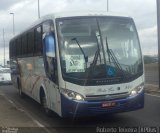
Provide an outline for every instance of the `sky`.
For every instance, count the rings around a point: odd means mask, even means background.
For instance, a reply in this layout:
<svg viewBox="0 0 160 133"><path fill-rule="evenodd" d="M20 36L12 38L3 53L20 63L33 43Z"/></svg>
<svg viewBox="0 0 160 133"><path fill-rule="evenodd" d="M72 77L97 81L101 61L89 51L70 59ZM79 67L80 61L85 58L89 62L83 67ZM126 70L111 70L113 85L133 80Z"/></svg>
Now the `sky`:
<svg viewBox="0 0 160 133"><path fill-rule="evenodd" d="M125 14L131 16L134 20L137 27L138 32L142 48L142 51L144 55L157 55L158 53L157 30L157 17L156 0L109 0L109 11L112 12L120 13ZM5 32L5 34L4 34L6 50L6 60L8 60L9 56L9 51L8 44L9 46L9 41L13 36L13 17L14 16L9 13L14 13L15 23L15 34L17 34L24 30L24 29L28 27L38 19L38 0L0 0L0 64L3 64L4 56L4 49L3 32L3 28ZM56 12L77 11L107 11L107 0L39 0L40 4L40 15L43 16L52 13Z"/></svg>

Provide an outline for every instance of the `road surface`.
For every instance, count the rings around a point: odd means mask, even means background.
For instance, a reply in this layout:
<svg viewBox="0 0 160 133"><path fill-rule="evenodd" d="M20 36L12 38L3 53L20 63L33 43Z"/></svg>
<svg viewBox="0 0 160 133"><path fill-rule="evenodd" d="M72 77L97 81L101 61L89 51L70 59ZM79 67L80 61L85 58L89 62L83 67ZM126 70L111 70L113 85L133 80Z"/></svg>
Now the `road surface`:
<svg viewBox="0 0 160 133"><path fill-rule="evenodd" d="M81 132L85 133L90 132L100 132L100 128L107 127L160 127L160 97L153 96L145 94L145 108L137 111L118 114L113 115L96 117L90 118L82 118L74 120L72 119L63 119L58 116L54 114L50 117L46 116L41 109L39 104L30 98L21 99L18 94L18 91L11 85L7 86L0 86L0 90L4 93L5 97L6 97L15 103L18 107L23 109L26 112L35 120L39 123L39 127L49 127L47 132L58 132L63 133L74 132L78 133Z"/></svg>
<svg viewBox="0 0 160 133"><path fill-rule="evenodd" d="M159 74L158 67L158 63L154 63L150 64L146 64L144 65L145 71L145 83L148 84L159 85Z"/></svg>

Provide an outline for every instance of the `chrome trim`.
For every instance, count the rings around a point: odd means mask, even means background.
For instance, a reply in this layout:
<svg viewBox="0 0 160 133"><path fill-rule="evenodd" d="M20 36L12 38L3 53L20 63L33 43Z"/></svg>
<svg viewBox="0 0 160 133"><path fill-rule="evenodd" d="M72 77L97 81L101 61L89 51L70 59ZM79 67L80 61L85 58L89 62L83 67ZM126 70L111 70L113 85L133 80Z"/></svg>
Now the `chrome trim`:
<svg viewBox="0 0 160 133"><path fill-rule="evenodd" d="M88 101L98 101L109 100L113 100L118 99L125 98L129 97L129 93L128 92L124 92L124 93L109 94L103 95L86 95L85 99L83 100Z"/></svg>

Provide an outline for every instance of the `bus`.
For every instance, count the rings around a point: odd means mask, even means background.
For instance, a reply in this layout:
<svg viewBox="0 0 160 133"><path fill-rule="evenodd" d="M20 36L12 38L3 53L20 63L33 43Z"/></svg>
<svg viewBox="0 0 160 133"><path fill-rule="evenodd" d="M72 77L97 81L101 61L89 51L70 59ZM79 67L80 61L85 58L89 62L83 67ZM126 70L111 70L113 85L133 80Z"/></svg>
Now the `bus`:
<svg viewBox="0 0 160 133"><path fill-rule="evenodd" d="M9 44L10 54L11 75L12 81L15 87L18 88L20 96L28 95L42 105L43 108L46 114L50 114L50 112L54 112L63 117L74 117L91 116L132 111L143 108L144 106L144 78L143 61L139 38L133 19L130 17L113 13L105 12L78 12L70 13L64 12L66 13L58 13L47 15L41 18L28 28L18 35L11 39Z"/></svg>

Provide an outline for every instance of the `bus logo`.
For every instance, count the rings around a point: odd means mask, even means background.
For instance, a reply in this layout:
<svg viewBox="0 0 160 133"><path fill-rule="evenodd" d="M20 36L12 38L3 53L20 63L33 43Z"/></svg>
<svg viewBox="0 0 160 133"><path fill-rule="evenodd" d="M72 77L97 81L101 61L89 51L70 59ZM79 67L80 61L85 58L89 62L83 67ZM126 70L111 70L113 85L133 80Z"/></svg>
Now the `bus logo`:
<svg viewBox="0 0 160 133"><path fill-rule="evenodd" d="M109 67L107 71L107 75L110 76L114 76L115 74L115 70L111 67Z"/></svg>

